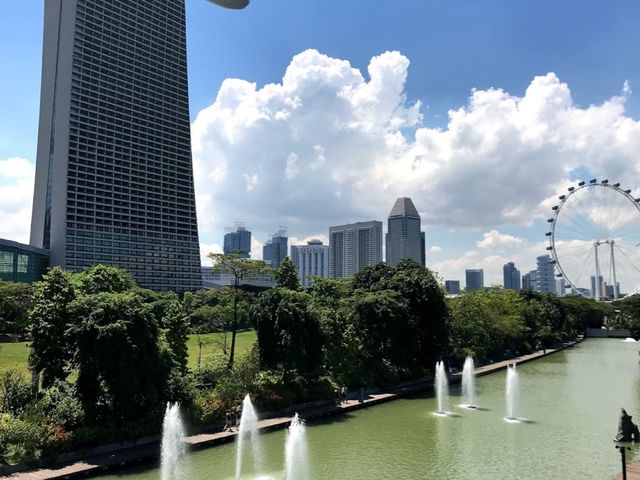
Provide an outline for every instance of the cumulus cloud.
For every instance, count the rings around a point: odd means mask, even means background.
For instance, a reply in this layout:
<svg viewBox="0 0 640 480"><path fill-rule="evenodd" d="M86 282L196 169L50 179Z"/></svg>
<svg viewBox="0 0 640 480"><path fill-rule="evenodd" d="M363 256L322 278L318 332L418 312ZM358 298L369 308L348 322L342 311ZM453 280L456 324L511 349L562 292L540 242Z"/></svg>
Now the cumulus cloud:
<svg viewBox="0 0 640 480"><path fill-rule="evenodd" d="M494 249L506 247L511 248L522 246L523 240L521 238L507 234L503 234L494 229L483 234L483 239L476 242L477 247L481 249Z"/></svg>
<svg viewBox="0 0 640 480"><path fill-rule="evenodd" d="M421 102L408 102L405 91L410 61L398 52L386 52L371 59L366 76L348 62L309 49L293 57L280 82L263 86L240 79L226 79L212 105L199 112L192 128L200 226L204 236L219 236L224 225L238 218L249 218L257 231L269 232L272 224L287 224L296 235L305 236L319 228L350 221L383 218L397 196L411 196L427 225L488 229L511 225L528 225L545 215L547 204L571 183L571 173L581 168L598 176L629 181L640 173L640 123L625 115L625 99L632 89L625 83L621 92L600 104L581 107L574 104L569 86L552 73L533 78L524 95L516 96L498 88L472 90L466 105L451 110L446 128L432 128L422 123ZM499 244L505 247L518 247L518 238L499 234L481 240L480 249Z"/></svg>
<svg viewBox="0 0 640 480"><path fill-rule="evenodd" d="M429 253L434 254L439 253L443 251L442 247L436 245L432 245L427 251Z"/></svg>
<svg viewBox="0 0 640 480"><path fill-rule="evenodd" d="M35 168L33 164L24 158L15 157L0 161L0 238L5 238L21 242L28 243L33 195Z"/></svg>

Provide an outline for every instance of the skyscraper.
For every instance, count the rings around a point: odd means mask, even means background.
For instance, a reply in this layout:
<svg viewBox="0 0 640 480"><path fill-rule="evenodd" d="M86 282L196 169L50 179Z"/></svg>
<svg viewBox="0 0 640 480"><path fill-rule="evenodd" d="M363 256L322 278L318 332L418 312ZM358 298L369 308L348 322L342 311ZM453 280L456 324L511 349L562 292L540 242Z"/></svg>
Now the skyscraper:
<svg viewBox="0 0 640 480"><path fill-rule="evenodd" d="M51 263L76 271L98 263L105 263L128 269L142 286L158 290L189 290L201 287L200 260L191 156L187 77L184 0L46 0L45 6L44 46L36 173L30 242L33 246L50 249Z"/></svg>
<svg viewBox="0 0 640 480"><path fill-rule="evenodd" d="M471 291L479 289L484 288L484 273L483 269L466 269L465 272L466 287L466 291Z"/></svg>
<svg viewBox="0 0 640 480"><path fill-rule="evenodd" d="M224 238L223 251L225 255L233 252L239 252L241 258L249 258L251 250L251 231L246 229L244 223L236 222L234 228L227 228L227 233L225 233Z"/></svg>
<svg viewBox="0 0 640 480"><path fill-rule="evenodd" d="M520 290L521 288L521 279L520 272L515 266L514 262L507 262L503 267L503 284L505 289Z"/></svg>
<svg viewBox="0 0 640 480"><path fill-rule="evenodd" d="M388 230L386 236L386 264L392 267L396 266L400 260L407 258L413 260L417 263L423 265L423 239L421 231L421 220L418 212L410 198L406 197L400 197L396 201L388 217Z"/></svg>
<svg viewBox="0 0 640 480"><path fill-rule="evenodd" d="M330 246L330 269L332 278L338 278L352 275L366 267L375 265L382 261L382 221L368 221L331 227L329 232Z"/></svg>
<svg viewBox="0 0 640 480"><path fill-rule="evenodd" d="M310 277L315 276L329 278L329 257L330 249L329 245L323 245L323 241L316 239L307 241L307 245L295 245L291 246L291 257L292 261L296 267L296 269L300 283L305 288L309 288L312 284Z"/></svg>
<svg viewBox="0 0 640 480"><path fill-rule="evenodd" d="M522 276L522 289L525 290L537 291L537 270L533 270Z"/></svg>
<svg viewBox="0 0 640 480"><path fill-rule="evenodd" d="M445 280L445 292L449 294L459 294L460 292L460 281L458 280Z"/></svg>
<svg viewBox="0 0 640 480"><path fill-rule="evenodd" d="M271 267L276 268L280 267L282 261L287 256L288 246L288 238L286 229L282 229L273 235L271 239L264 244L263 249L263 260L271 266Z"/></svg>
<svg viewBox="0 0 640 480"><path fill-rule="evenodd" d="M537 256L536 280L537 284L536 291L541 292L556 293L555 271L555 267L550 256L548 255Z"/></svg>

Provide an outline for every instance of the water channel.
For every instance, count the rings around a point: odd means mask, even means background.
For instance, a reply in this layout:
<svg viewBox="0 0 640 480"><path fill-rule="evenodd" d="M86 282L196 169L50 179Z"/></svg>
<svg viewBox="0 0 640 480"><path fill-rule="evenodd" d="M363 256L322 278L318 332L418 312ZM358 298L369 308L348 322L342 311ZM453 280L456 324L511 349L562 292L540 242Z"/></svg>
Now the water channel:
<svg viewBox="0 0 640 480"><path fill-rule="evenodd" d="M433 415L437 407L433 394L400 400L307 425L310 478L319 480L350 479L521 479L608 479L621 470L619 456L613 444L620 408L624 406L635 421L640 421L640 369L638 352L640 345L611 339L591 339L567 350L518 367L520 387L519 416L529 419L529 423L505 423L505 371L477 379L477 404L483 408L473 411L453 407L461 402L459 387L451 386L450 405L460 416L440 417ZM233 443L194 452L188 459L189 478L196 480L234 479L235 470L235 448ZM261 435L263 472L242 477L284 479L284 431ZM99 479L156 480L160 478L158 465L150 464L102 475ZM640 457L636 448L629 456Z"/></svg>

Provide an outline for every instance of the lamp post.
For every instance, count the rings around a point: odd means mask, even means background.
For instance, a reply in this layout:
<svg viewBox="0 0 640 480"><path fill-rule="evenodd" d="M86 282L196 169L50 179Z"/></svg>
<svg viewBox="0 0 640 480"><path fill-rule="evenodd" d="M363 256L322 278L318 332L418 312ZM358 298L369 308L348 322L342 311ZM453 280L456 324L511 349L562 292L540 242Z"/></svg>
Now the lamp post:
<svg viewBox="0 0 640 480"><path fill-rule="evenodd" d="M621 455L622 471L622 480L627 480L626 459L626 450L630 450L630 447L626 446L623 444L616 441L615 444L616 442L615 448L619 450Z"/></svg>

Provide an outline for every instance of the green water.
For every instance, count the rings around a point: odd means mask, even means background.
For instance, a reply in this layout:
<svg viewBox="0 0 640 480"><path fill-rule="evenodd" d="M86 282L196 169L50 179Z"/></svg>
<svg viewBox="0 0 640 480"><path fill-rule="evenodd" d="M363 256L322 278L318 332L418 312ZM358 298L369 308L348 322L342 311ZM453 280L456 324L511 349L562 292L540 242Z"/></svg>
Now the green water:
<svg viewBox="0 0 640 480"><path fill-rule="evenodd" d="M640 387L639 344L624 343L619 340L593 339L567 350L518 367L521 393L518 416L530 419L532 423L510 424L505 422L505 371L477 379L478 403L487 410L475 411L451 408L461 416L452 418L434 417L435 401L432 396L400 400L320 422L312 422L307 427L312 479L567 479L609 479L620 470L620 457L613 444L620 408L624 406L636 420L640 420ZM232 479L235 471L235 445L229 444L195 452L189 456L190 479ZM262 435L263 461L262 473L268 478L283 479L284 447L284 431ZM159 479L158 465L147 465L102 476L102 480L121 478L134 479ZM454 386L450 400L451 407L461 402L458 390ZM255 474L243 478L258 478Z"/></svg>

